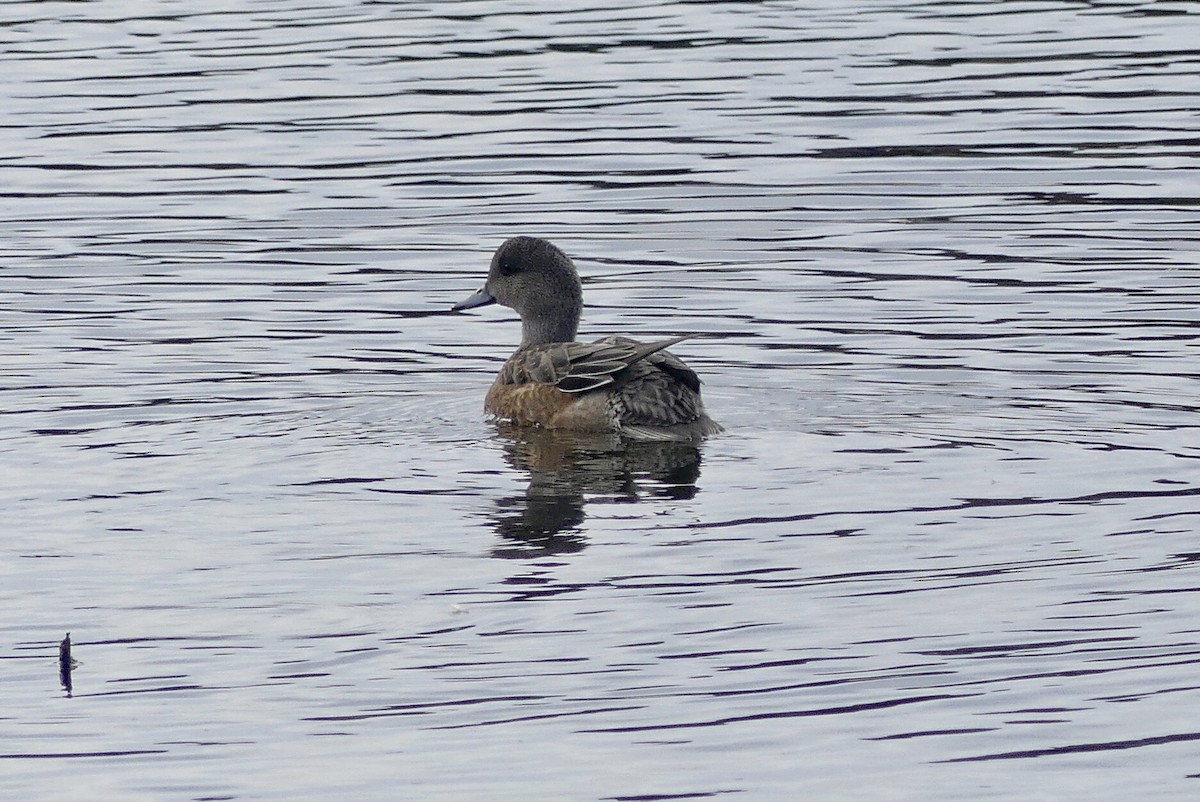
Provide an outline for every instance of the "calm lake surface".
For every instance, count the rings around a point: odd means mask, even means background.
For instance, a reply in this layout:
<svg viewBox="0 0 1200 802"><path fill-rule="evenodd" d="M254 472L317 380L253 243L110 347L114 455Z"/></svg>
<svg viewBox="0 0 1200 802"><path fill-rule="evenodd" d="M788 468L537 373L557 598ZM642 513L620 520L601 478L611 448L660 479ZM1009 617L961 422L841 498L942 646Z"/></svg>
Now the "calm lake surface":
<svg viewBox="0 0 1200 802"><path fill-rule="evenodd" d="M0 788L9 800L135 800L1196 799L1200 787L1200 6L1183 2L736 2L122 3L6 2L0 10L0 510ZM514 233L547 236L574 257L586 281L582 337L702 335L673 349L703 375L709 410L729 431L696 446L649 446L497 429L482 416L482 394L520 334L511 310L446 311L481 284L492 249ZM60 677L59 641L70 631L76 668Z"/></svg>

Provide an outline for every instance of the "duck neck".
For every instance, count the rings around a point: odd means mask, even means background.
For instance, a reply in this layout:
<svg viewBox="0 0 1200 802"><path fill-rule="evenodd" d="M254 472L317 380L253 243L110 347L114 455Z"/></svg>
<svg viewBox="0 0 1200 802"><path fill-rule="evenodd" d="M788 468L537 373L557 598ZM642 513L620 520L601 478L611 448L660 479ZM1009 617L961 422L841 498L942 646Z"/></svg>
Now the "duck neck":
<svg viewBox="0 0 1200 802"><path fill-rule="evenodd" d="M564 317L556 320L546 317L539 317L522 321L522 328L523 332L522 347L527 347L544 344L573 342L576 336L578 323L578 314L568 318Z"/></svg>

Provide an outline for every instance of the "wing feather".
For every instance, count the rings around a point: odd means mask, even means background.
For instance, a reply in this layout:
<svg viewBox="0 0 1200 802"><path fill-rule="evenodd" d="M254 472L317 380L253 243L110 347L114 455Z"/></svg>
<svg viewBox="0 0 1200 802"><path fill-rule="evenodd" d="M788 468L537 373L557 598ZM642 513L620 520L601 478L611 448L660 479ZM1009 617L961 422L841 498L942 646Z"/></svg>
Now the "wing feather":
<svg viewBox="0 0 1200 802"><path fill-rule="evenodd" d="M500 375L503 384L550 384L567 393L584 393L618 383L624 371L645 360L686 384L698 386L698 379L682 362L663 350L692 335L648 343L642 343L625 338L611 337L592 343L563 343L540 345L520 350L505 363Z"/></svg>

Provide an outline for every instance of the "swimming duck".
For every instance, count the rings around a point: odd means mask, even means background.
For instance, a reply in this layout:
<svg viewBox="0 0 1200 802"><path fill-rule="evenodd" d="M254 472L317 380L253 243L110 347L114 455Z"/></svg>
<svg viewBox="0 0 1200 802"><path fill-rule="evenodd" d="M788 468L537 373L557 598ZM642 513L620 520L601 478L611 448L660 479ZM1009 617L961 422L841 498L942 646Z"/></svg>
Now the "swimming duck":
<svg viewBox="0 0 1200 802"><path fill-rule="evenodd" d="M666 349L692 335L646 343L613 335L588 344L574 341L582 311L582 287L574 264L564 252L544 239L519 235L504 242L493 255L486 283L480 290L451 308L459 311L497 303L512 308L521 316L523 336L519 348L502 366L485 399L485 410L496 418L519 425L592 432L609 431L640 440L687 440L723 431L704 411L698 375Z"/></svg>

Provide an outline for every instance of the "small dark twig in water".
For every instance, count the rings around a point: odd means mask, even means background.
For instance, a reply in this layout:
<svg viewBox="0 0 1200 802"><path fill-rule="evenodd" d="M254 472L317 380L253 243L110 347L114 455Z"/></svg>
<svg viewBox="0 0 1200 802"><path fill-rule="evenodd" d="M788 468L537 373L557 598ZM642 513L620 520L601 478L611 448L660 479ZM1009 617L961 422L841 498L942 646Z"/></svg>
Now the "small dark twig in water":
<svg viewBox="0 0 1200 802"><path fill-rule="evenodd" d="M72 677L72 671L76 664L71 653L71 645L70 634L69 631L59 645L59 662L60 682L68 697L72 695L73 688Z"/></svg>

